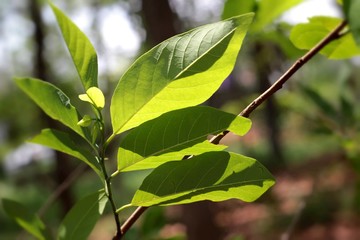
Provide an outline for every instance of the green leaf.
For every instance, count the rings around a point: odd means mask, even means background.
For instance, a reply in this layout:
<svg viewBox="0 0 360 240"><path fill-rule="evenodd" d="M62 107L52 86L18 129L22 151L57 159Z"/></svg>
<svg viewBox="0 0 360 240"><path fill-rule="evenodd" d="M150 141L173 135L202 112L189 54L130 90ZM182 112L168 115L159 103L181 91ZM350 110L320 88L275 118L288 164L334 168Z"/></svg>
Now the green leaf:
<svg viewBox="0 0 360 240"><path fill-rule="evenodd" d="M224 2L224 7L222 15L222 19L226 19L232 17L246 13L255 11L254 10L256 5L256 1L254 0L238 1L240 0L226 0L225 4Z"/></svg>
<svg viewBox="0 0 360 240"><path fill-rule="evenodd" d="M91 87L97 87L97 80L98 70L97 55L95 50L93 46L86 36L65 14L53 4L50 1L50 5L55 15L63 37L65 41L71 56L83 85L86 90Z"/></svg>
<svg viewBox="0 0 360 240"><path fill-rule="evenodd" d="M318 43L326 36L337 26L339 25L342 19L330 17L314 17L309 19L309 23L296 25L292 30L290 35L290 39L295 46L300 49L304 49L308 50L314 47ZM357 46L351 33L348 33L338 39L333 41L319 52L331 59L340 59L349 58L360 54L360 50Z"/></svg>
<svg viewBox="0 0 360 240"><path fill-rule="evenodd" d="M111 108L111 116L114 135L120 133L137 126L144 122L157 117L166 112L200 104L209 98L219 87L232 70L243 40L253 17L251 13L224 21L203 26L171 38L158 45L143 55L128 69L119 82L112 97Z"/></svg>
<svg viewBox="0 0 360 240"><path fill-rule="evenodd" d="M194 155L198 155L206 152L213 151L219 151L224 150L228 147L224 145L217 145L213 144L206 140L206 141L193 145L178 151L172 152L164 153L158 156L149 156L145 158L144 157L126 149L119 148L118 157L119 157L118 162L119 170L123 172L150 169L158 167L166 162L173 161L178 161L182 160L185 156Z"/></svg>
<svg viewBox="0 0 360 240"><path fill-rule="evenodd" d="M350 28L351 31L358 46L360 46L360 20L359 16L360 10L360 1L356 0L344 0L343 5L343 7L346 18L348 21Z"/></svg>
<svg viewBox="0 0 360 240"><path fill-rule="evenodd" d="M102 176L98 163L94 155L88 151L82 148L77 144L73 140L74 138L68 134L68 133L53 129L43 129L40 134L31 139L30 142L40 144L62 152L68 154L81 160L88 165L100 176Z"/></svg>
<svg viewBox="0 0 360 240"><path fill-rule="evenodd" d="M59 240L86 240L88 236L91 232L104 210L108 199L105 194L103 190L92 194L82 199L78 202L75 205L67 214L64 219L59 228L58 237Z"/></svg>
<svg viewBox="0 0 360 240"><path fill-rule="evenodd" d="M257 199L275 183L274 179L267 169L254 159L233 153L223 152L209 152L186 160L166 163L158 167L149 175L145 179L140 187L136 192L130 205L137 206L169 205L190 203L205 200L210 200L216 202L235 198L247 202L251 202Z"/></svg>
<svg viewBox="0 0 360 240"><path fill-rule="evenodd" d="M252 27L252 30L256 31L260 31L261 30L267 25L271 23L283 13L287 10L297 5L303 1L304 0L261 0L258 4L258 10L256 13L256 18L254 23Z"/></svg>
<svg viewBox="0 0 360 240"><path fill-rule="evenodd" d="M102 92L99 88L95 87L90 87L86 92L86 94L83 94L79 95L79 98L83 101L88 102L92 104L97 108L101 108L100 109L104 108L105 102L105 98Z"/></svg>
<svg viewBox="0 0 360 240"><path fill-rule="evenodd" d="M208 151L221 150L225 148L210 143L206 140L209 135L215 135L226 130L228 130L241 136L247 133L251 126L251 120L215 109L210 107L201 106L199 107L191 107L166 113L157 118L143 124L131 131L122 141L118 153L118 169L125 171L153 168L167 161L174 160L180 160L186 155L195 155Z"/></svg>
<svg viewBox="0 0 360 240"><path fill-rule="evenodd" d="M19 203L15 201L8 199L2 199L2 203L5 213L10 217L14 219L17 223L18 224L29 233L38 239L42 240L49 239L48 232L46 232L46 228L44 224L41 220L37 215L30 212L29 211L26 207Z"/></svg>
<svg viewBox="0 0 360 240"><path fill-rule="evenodd" d="M55 86L47 82L32 78L18 78L14 80L18 86L44 111L47 115L54 119L59 121L73 130L86 139L87 139L88 133L86 132L86 128L81 128L77 124L80 118L78 113L76 109L71 105L70 100L67 95Z"/></svg>

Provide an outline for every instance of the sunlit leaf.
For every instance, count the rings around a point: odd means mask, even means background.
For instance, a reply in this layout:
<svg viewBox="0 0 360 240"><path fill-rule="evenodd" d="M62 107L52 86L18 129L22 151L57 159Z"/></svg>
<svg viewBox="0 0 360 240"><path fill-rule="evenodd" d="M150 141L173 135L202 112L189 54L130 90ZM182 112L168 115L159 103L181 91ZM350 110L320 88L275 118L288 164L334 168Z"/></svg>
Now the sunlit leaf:
<svg viewBox="0 0 360 240"><path fill-rule="evenodd" d="M6 214L13 219L24 229L36 238L41 240L50 239L48 233L45 229L46 229L45 225L37 215L30 212L26 207L19 203L15 201L8 199L2 199L2 202L3 208Z"/></svg>
<svg viewBox="0 0 360 240"><path fill-rule="evenodd" d="M252 27L253 31L258 31L262 30L265 26L272 22L287 10L297 5L303 1L304 0L261 0L258 4L258 10L256 13L256 19Z"/></svg>
<svg viewBox="0 0 360 240"><path fill-rule="evenodd" d="M219 87L225 78L229 75L233 68L244 37L253 18L253 14L246 14L228 20L203 26L164 41L136 60L119 81L112 98L111 107L111 116L114 134L118 134L139 125L144 122L157 117L166 112L200 104L209 98Z"/></svg>
<svg viewBox="0 0 360 240"><path fill-rule="evenodd" d="M195 144L178 151L163 153L158 156L149 156L145 158L142 156L126 149L120 148L118 152L118 158L119 170L124 171L122 172L131 171L149 169L155 168L166 162L173 161L178 161L182 160L185 156L196 155L211 151L219 151L224 150L228 147L224 145L217 145L213 144L206 140L200 143ZM120 167L125 166L123 169ZM185 145L183 143L183 148Z"/></svg>
<svg viewBox="0 0 360 240"><path fill-rule="evenodd" d="M40 134L31 139L32 143L42 144L43 145L70 155L77 158L81 160L88 165L100 176L102 176L101 172L99 168L99 164L93 154L86 150L82 148L72 140L75 139L67 133L58 130L50 129L44 129Z"/></svg>
<svg viewBox="0 0 360 240"><path fill-rule="evenodd" d="M356 41L358 46L360 46L360 20L359 16L360 10L360 1L358 0L344 0L343 3L343 7L346 18L348 21L350 28L351 31Z"/></svg>
<svg viewBox="0 0 360 240"><path fill-rule="evenodd" d="M300 49L304 49L308 50L314 47L318 43L333 30L339 25L342 19L330 17L313 17L309 19L309 23L301 24L296 25L291 32L290 39L295 46ZM340 59L349 58L360 54L360 50L357 46L351 33L348 33L338 39L333 41L325 46L320 52L322 54L326 56L331 59Z"/></svg>
<svg viewBox="0 0 360 240"><path fill-rule="evenodd" d="M155 119L147 122L132 130L122 141L118 153L118 168L125 171L144 169L144 167L149 167L153 168L166 161L173 160L181 160L186 155L202 154L205 151L212 151L221 150L221 147L205 142L208 136L217 134L226 130L232 131L234 133L242 136L250 129L251 123L249 119L228 113L209 107L202 106L200 107L191 107L166 113ZM150 157L145 163L141 162L145 159Z"/></svg>
<svg viewBox="0 0 360 240"><path fill-rule="evenodd" d="M55 86L47 82L32 78L18 78L14 80L18 86L44 111L47 115L54 119L59 121L73 130L82 136L86 138L87 134L86 129L79 126L77 124L80 119L79 115L77 111L71 103L69 97L65 93Z"/></svg>
<svg viewBox="0 0 360 240"><path fill-rule="evenodd" d="M145 179L140 187L136 192L131 203L132 205L137 206L167 205L182 204L206 200L210 200L215 202L222 201L234 198L247 202L253 201L257 199L275 183L274 179L267 169L254 159L233 153L223 152L209 152L186 160L166 163L158 167L149 175Z"/></svg>
<svg viewBox="0 0 360 240"><path fill-rule="evenodd" d="M105 102L105 98L102 92L99 88L95 87L90 87L86 92L86 94L83 94L79 95L79 98L83 101L84 101L88 102L92 104L96 107L101 109L104 108Z"/></svg>
<svg viewBox="0 0 360 240"><path fill-rule="evenodd" d="M102 214L105 208L108 199L105 194L106 193L102 190L86 197L77 202L73 208L68 212L60 226L57 239L62 240L86 240L93 229L96 223Z"/></svg>
<svg viewBox="0 0 360 240"><path fill-rule="evenodd" d="M55 15L64 39L65 41L82 83L85 89L95 86L97 86L97 80L98 70L97 55L95 50L91 43L86 36L65 14L53 4L50 1L50 5Z"/></svg>

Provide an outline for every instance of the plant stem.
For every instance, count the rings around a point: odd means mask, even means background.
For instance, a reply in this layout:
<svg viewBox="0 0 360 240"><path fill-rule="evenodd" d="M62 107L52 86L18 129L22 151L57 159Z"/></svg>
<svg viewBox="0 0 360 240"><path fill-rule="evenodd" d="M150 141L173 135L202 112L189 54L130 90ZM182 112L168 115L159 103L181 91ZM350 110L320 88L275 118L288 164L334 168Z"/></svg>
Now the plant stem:
<svg viewBox="0 0 360 240"><path fill-rule="evenodd" d="M121 239L122 235L121 226L118 213L117 212L117 208L113 197L111 185L111 179L108 175L106 169L103 156L101 156L100 159L101 170L102 170L104 176L105 182L105 191L106 195L108 198L111 206L115 221L116 225L116 234L113 239Z"/></svg>
<svg viewBox="0 0 360 240"><path fill-rule="evenodd" d="M122 238L122 234L120 221L119 216L112 192L111 183L112 178L108 175L105 164L105 151L107 146L105 142L105 132L103 118L102 114L100 110L96 108L96 111L99 119L100 129L100 145L98 151L99 162L101 167L101 170L103 174L105 183L104 184L105 189L105 193L110 203L114 217L114 218L116 225L116 233L114 237L113 236L113 240L117 240Z"/></svg>
<svg viewBox="0 0 360 240"><path fill-rule="evenodd" d="M118 213L124 209L129 207L133 207L132 206L131 204L128 204L124 205L116 210L117 214Z"/></svg>
<svg viewBox="0 0 360 240"><path fill-rule="evenodd" d="M289 80L292 75L296 73L299 69L320 51L328 44L344 35L340 33L347 24L348 23L344 20L333 30L315 46L311 49L303 56L296 61L277 81L258 97L249 104L239 115L248 118L253 111L269 98L276 92L281 89L284 83ZM130 228L145 211L149 207L145 207L139 206L133 213L122 226L121 230L124 235ZM230 131L225 131L215 136L211 139L209 141L214 144L218 144Z"/></svg>

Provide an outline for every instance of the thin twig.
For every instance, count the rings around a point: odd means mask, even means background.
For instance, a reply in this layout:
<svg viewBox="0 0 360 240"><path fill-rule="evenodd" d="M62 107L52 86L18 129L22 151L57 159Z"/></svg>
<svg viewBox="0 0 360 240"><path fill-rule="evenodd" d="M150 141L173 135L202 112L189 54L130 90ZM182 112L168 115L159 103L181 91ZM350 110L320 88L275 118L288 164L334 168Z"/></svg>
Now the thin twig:
<svg viewBox="0 0 360 240"><path fill-rule="evenodd" d="M100 164L104 177L105 181L104 186L105 184L105 193L110 203L114 217L114 218L116 225L116 233L114 237L113 236L113 240L117 240L121 239L122 235L121 226L119 216L120 215L116 212L117 208L113 197L111 185L111 178L109 178L107 173L105 165L103 155L100 160Z"/></svg>
<svg viewBox="0 0 360 240"><path fill-rule="evenodd" d="M48 198L46 201L39 210L38 213L39 216L43 216L47 210L58 198L62 193L72 185L72 183L76 181L79 177L85 170L87 167L88 166L84 164L80 164L80 165L76 167L74 171L72 171L70 175L64 180Z"/></svg>
<svg viewBox="0 0 360 240"><path fill-rule="evenodd" d="M239 115L248 118L253 111L258 107L266 100L271 97L274 93L281 89L284 83L289 80L291 76L295 73L306 63L319 52L323 48L332 41L337 39L341 37L341 32L348 22L344 21L340 24L323 39L315 46L311 49L303 56L296 61L278 80L257 98L244 109ZM130 228L145 211L149 207L145 207L139 206L133 213L122 226L121 230L124 235ZM210 142L214 144L218 144L230 131L224 131L224 132L213 137Z"/></svg>
<svg viewBox="0 0 360 240"><path fill-rule="evenodd" d="M286 232L281 235L281 240L290 240L291 234L293 233L294 229L300 218L302 213L306 206L306 202L301 200L300 205L295 214Z"/></svg>

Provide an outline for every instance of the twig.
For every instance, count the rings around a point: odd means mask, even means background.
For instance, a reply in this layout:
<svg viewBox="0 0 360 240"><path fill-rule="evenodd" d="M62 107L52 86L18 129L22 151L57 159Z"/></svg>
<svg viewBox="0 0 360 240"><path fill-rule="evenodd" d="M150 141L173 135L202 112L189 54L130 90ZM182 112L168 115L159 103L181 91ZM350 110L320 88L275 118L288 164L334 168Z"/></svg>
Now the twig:
<svg viewBox="0 0 360 240"><path fill-rule="evenodd" d="M284 83L306 63L314 56L323 48L332 41L337 39L342 36L340 33L347 24L348 22L344 21L340 24L324 38L315 46L311 49L303 56L296 61L278 80L257 98L244 109L239 115L248 118L253 111L258 107L266 100L271 97L274 93L281 89ZM145 211L149 207L145 207L139 206L133 213L122 226L121 230L124 235L130 228ZM214 144L218 144L230 131L224 131L224 132L213 137L209 141Z"/></svg>
<svg viewBox="0 0 360 240"><path fill-rule="evenodd" d="M62 182L50 196L42 206L39 210L38 213L39 216L43 216L47 210L57 199L62 193L64 191L69 188L70 185L77 180L80 175L84 172L87 166L88 165L82 164L81 164L77 167L76 167L74 171L66 178L64 182Z"/></svg>
<svg viewBox="0 0 360 240"><path fill-rule="evenodd" d="M340 33L342 29L346 26L347 22L345 20L340 24L331 32L315 46L311 49L302 57L297 60L278 80L263 93L244 109L239 115L242 116L247 117L259 106L266 100L276 92L281 89L284 83L306 63L323 48L332 41L337 39L342 36Z"/></svg>
<svg viewBox="0 0 360 240"><path fill-rule="evenodd" d="M305 201L301 201L300 204L300 205L295 214L286 232L281 235L281 240L289 240L291 236L292 232L293 232L295 227L298 222L303 211L305 209L306 203Z"/></svg>

